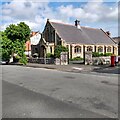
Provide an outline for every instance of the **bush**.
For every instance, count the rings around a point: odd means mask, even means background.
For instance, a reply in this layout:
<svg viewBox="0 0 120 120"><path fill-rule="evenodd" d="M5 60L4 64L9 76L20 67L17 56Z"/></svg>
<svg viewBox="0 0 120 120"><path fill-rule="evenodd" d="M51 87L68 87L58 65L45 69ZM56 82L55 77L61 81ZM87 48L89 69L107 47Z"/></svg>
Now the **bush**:
<svg viewBox="0 0 120 120"><path fill-rule="evenodd" d="M111 53L105 53L104 56L111 56L113 54Z"/></svg>
<svg viewBox="0 0 120 120"><path fill-rule="evenodd" d="M46 56L48 58L54 58L54 55L50 53L47 53Z"/></svg>
<svg viewBox="0 0 120 120"><path fill-rule="evenodd" d="M0 58L4 61L9 61L10 57L10 56L11 55L2 53L2 57L1 55Z"/></svg>
<svg viewBox="0 0 120 120"><path fill-rule="evenodd" d="M54 53L55 58L60 58L60 53L63 52L68 52L68 49L65 47L61 45L57 45L55 48Z"/></svg>
<svg viewBox="0 0 120 120"><path fill-rule="evenodd" d="M100 56L104 56L104 54L103 53L99 53Z"/></svg>
<svg viewBox="0 0 120 120"><path fill-rule="evenodd" d="M96 57L105 56L111 56L113 54L111 53L103 53L105 54L97 52L93 52L92 55L92 57Z"/></svg>
<svg viewBox="0 0 120 120"><path fill-rule="evenodd" d="M71 61L79 61L84 59L80 57L75 57L72 59L68 59Z"/></svg>
<svg viewBox="0 0 120 120"><path fill-rule="evenodd" d="M19 59L19 62L23 64L24 65L26 65L28 61L28 60L25 54Z"/></svg>
<svg viewBox="0 0 120 120"><path fill-rule="evenodd" d="M99 57L100 56L99 52L92 52L92 57Z"/></svg>
<svg viewBox="0 0 120 120"><path fill-rule="evenodd" d="M19 62L20 58L20 56L18 55L14 56L13 57L13 62Z"/></svg>
<svg viewBox="0 0 120 120"><path fill-rule="evenodd" d="M15 56L16 59L20 59L20 56L18 55Z"/></svg>

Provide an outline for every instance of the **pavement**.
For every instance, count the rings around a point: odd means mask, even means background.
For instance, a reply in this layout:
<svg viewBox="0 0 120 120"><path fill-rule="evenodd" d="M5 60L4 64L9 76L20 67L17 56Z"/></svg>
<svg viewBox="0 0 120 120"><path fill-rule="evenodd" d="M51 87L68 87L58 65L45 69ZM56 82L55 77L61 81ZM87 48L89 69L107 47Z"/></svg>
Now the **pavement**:
<svg viewBox="0 0 120 120"><path fill-rule="evenodd" d="M25 66L29 67L40 68L53 69L66 72L69 72L82 73L80 72L84 73L88 72L90 73L94 72L98 73L102 73L115 74L120 74L120 67L119 67L120 65L114 66L116 67L112 67L109 65L101 65L95 66L91 65L77 64L62 65L47 64L41 64L29 63Z"/></svg>

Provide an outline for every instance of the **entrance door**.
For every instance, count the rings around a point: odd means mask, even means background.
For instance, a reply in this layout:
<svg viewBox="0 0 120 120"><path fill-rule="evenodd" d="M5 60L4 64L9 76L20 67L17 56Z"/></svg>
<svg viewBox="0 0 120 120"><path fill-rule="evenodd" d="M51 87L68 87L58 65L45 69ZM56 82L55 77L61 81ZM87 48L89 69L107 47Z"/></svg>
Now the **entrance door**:
<svg viewBox="0 0 120 120"><path fill-rule="evenodd" d="M46 49L44 45L43 44L40 48L40 57L44 58L45 57Z"/></svg>

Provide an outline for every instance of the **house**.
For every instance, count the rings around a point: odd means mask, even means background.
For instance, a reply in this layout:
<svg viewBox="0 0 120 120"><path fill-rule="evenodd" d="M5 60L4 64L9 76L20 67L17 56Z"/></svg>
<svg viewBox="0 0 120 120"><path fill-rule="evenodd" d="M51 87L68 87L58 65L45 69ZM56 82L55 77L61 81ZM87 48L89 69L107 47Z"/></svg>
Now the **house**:
<svg viewBox="0 0 120 120"><path fill-rule="evenodd" d="M120 36L116 37L113 37L114 42L117 44L118 44L118 55L120 55Z"/></svg>
<svg viewBox="0 0 120 120"><path fill-rule="evenodd" d="M34 54L38 56L39 56L40 46L39 48L40 45L39 44L41 37L41 33L39 31L37 32L32 31L30 35L30 40L28 40L25 44L25 53L28 57L33 56L34 56Z"/></svg>
<svg viewBox="0 0 120 120"><path fill-rule="evenodd" d="M116 55L118 54L118 46L110 36L110 33L105 31L101 29L86 27L84 27L80 25L80 21L76 20L74 25L62 23L50 21L48 18L43 32L42 35L40 42L40 57L45 57L45 53L50 53L54 54L54 49L56 45L61 45L67 47L69 50L69 58L72 58L80 56L82 58L84 58L84 55L86 51L98 52L103 53L112 53Z"/></svg>
<svg viewBox="0 0 120 120"><path fill-rule="evenodd" d="M25 44L25 55L29 57L30 55L31 57L31 43L29 39Z"/></svg>
<svg viewBox="0 0 120 120"><path fill-rule="evenodd" d="M33 56L35 56L39 57L40 55L39 56L40 47L39 43L41 38L41 34L38 30L38 32L32 32L30 37L31 47L31 56L35 57Z"/></svg>

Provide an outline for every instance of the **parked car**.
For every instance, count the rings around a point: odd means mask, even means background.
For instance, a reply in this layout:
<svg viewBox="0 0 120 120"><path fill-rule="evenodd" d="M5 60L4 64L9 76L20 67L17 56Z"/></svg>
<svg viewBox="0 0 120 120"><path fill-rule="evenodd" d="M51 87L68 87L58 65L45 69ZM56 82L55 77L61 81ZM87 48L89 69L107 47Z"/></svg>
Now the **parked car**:
<svg viewBox="0 0 120 120"><path fill-rule="evenodd" d="M7 60L0 60L0 64L3 65L5 65L9 63L9 61Z"/></svg>

